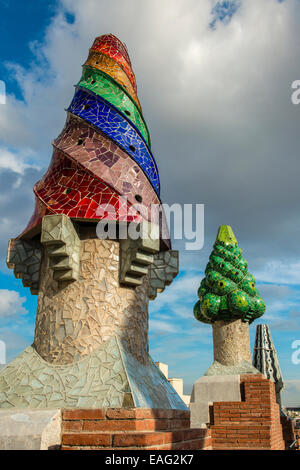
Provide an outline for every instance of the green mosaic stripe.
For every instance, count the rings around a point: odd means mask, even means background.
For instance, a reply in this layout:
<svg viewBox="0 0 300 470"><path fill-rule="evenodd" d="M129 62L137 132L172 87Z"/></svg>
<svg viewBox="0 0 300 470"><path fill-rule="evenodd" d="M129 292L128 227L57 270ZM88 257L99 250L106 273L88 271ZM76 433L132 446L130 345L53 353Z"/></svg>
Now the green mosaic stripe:
<svg viewBox="0 0 300 470"><path fill-rule="evenodd" d="M78 85L91 91L100 96L113 105L128 119L134 124L144 138L149 147L151 147L150 136L147 126L143 118L136 105L122 87L114 80L102 71L89 67L84 66L82 76L78 84Z"/></svg>

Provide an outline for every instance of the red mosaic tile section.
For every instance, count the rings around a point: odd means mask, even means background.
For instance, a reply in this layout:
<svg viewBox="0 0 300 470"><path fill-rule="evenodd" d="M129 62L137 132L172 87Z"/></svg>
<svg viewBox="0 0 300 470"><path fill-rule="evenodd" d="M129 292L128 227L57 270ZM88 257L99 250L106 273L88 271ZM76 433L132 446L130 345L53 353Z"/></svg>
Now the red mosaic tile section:
<svg viewBox="0 0 300 470"><path fill-rule="evenodd" d="M108 220L128 221L129 222L134 221L138 222L142 219L135 210L131 211L132 216L128 214L131 205L123 198L102 181L94 178L85 171L82 167L59 151L55 149L48 171L44 176L34 187L34 191L36 195L45 205L49 209L56 214L64 214L72 218L98 220L104 217ZM100 204L105 212L103 216L97 213Z"/></svg>
<svg viewBox="0 0 300 470"><path fill-rule="evenodd" d="M161 233L168 234L164 243L169 250L170 244L168 227L164 211L160 222L156 216L159 211L151 211L151 206L161 207L161 203L159 198L148 179L142 170L130 156L103 134L102 135L84 121L70 116L67 121L66 125L59 137L53 142L54 147L62 151L88 171L92 176L100 179L121 195L127 197L129 203L136 206L141 197L143 209L141 211L142 215L146 220L161 224Z"/></svg>
<svg viewBox="0 0 300 470"><path fill-rule="evenodd" d="M117 37L112 34L105 34L100 36L95 39L92 47L93 47L97 48L100 42L101 43L113 46L116 49L118 49L125 59L129 64L131 67L131 63L129 55L126 47L125 44L120 41Z"/></svg>
<svg viewBox="0 0 300 470"><path fill-rule="evenodd" d="M119 48L118 44L112 45L114 44L102 41L101 37L96 39L92 46L90 50L92 51L96 51L100 52L116 61L123 69L127 75L136 93L137 90L135 76L131 68L130 62L127 61L122 53Z"/></svg>
<svg viewBox="0 0 300 470"><path fill-rule="evenodd" d="M62 425L62 450L88 450L92 449L103 450L132 450L137 449L150 450L207 450L211 449L211 440L210 431L206 429L190 429L190 411L174 410L142 409L136 408L127 409L115 408L94 410L64 410Z"/></svg>
<svg viewBox="0 0 300 470"><path fill-rule="evenodd" d="M212 445L214 450L223 449L229 450L236 449L284 450L285 446L280 419L280 411L279 406L276 401L275 387L274 383L265 378L261 375L241 375L241 387L244 392L245 400L241 402L213 402L213 425L211 426L212 440Z"/></svg>
<svg viewBox="0 0 300 470"><path fill-rule="evenodd" d="M65 153L71 158L82 165L91 175L102 180L112 187L114 190L127 197L132 204L136 204L138 199L142 198L142 204L150 208L151 204L156 204L160 205L160 200L148 179L137 163L125 152L111 140L103 134L98 132L83 120L70 117L67 122L65 127L62 132L53 143L55 147Z"/></svg>

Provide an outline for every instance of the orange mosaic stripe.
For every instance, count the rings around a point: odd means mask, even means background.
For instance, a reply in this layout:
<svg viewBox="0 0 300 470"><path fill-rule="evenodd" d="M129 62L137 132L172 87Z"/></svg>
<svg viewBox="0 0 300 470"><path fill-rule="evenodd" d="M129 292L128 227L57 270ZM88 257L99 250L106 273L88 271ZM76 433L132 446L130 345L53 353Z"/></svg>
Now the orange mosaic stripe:
<svg viewBox="0 0 300 470"><path fill-rule="evenodd" d="M95 50L102 53L106 55L114 60L120 65L127 75L135 91L137 91L136 84L135 76L129 64L125 58L122 54L117 48L110 44L100 42L93 45L91 49L91 50Z"/></svg>
<svg viewBox="0 0 300 470"><path fill-rule="evenodd" d="M131 97L135 102L141 110L141 106L137 94L124 70L120 67L116 61L102 53L92 50L90 50L88 58L84 64L86 66L90 66L100 70L104 72L118 82Z"/></svg>

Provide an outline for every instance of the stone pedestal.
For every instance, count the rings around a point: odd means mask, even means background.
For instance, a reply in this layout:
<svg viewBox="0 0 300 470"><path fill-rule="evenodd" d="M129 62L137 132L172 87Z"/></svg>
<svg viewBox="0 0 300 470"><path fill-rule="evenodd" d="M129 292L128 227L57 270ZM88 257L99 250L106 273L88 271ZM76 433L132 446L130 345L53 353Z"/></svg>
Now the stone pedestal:
<svg viewBox="0 0 300 470"><path fill-rule="evenodd" d="M214 355L214 360L225 366L233 366L238 364L244 360L251 363L251 355L249 333L249 327L248 323L243 322L240 320L234 320L229 322L217 321L212 324L213 333Z"/></svg>
<svg viewBox="0 0 300 470"><path fill-rule="evenodd" d="M191 397L190 407L191 413L191 422L193 427L205 426L210 422L209 412L209 408L214 401L241 401L240 382L240 374L259 374L259 371L251 365L251 357L249 333L249 325L239 320L234 320L229 322L218 321L212 324L213 332L214 354L214 362L206 372L204 376L197 380L194 385Z"/></svg>
<svg viewBox="0 0 300 470"><path fill-rule="evenodd" d="M213 406L211 423L212 445L214 450L284 450L285 446L280 418L280 411L279 406L276 402L276 397L274 384L269 380L264 378L261 374L255 375L240 375L241 388L243 392L242 401L236 402L231 400L218 402L214 402Z"/></svg>
<svg viewBox="0 0 300 470"><path fill-rule="evenodd" d="M80 244L80 272L78 280L74 282L59 282L54 279L50 264L51 259L46 251L44 251L41 269L42 274L41 278L37 310L34 344L34 348L43 359L52 364L69 364L91 354L112 337L116 336L127 346L127 350L141 363L147 362L148 352L148 298L149 282L146 275L141 285L135 288L121 286L119 282L119 254L120 246L119 242L110 240L100 240L96 238L84 238L92 235L85 232L81 237Z"/></svg>
<svg viewBox="0 0 300 470"><path fill-rule="evenodd" d="M34 343L0 372L0 408L74 408L129 407L179 409L186 410L186 406L165 377L149 356L148 345L148 322L149 276L146 263L146 274L138 279L139 286L133 287L120 283L121 243L115 240L99 240L96 235L95 226L74 226L68 217L48 216L43 219L39 292Z"/></svg>
<svg viewBox="0 0 300 470"><path fill-rule="evenodd" d="M151 409L132 409L128 410L115 408L115 409L81 410L65 410L63 414L62 437L62 450L113 450L117 451L126 450L211 450L211 438L210 431L206 429L190 429L190 411Z"/></svg>
<svg viewBox="0 0 300 470"><path fill-rule="evenodd" d="M191 427L206 427L210 422L210 418L209 407L212 406L213 402L228 401L241 401L240 380L240 375L229 375L227 376L203 376L195 382L191 396L190 406L191 416Z"/></svg>

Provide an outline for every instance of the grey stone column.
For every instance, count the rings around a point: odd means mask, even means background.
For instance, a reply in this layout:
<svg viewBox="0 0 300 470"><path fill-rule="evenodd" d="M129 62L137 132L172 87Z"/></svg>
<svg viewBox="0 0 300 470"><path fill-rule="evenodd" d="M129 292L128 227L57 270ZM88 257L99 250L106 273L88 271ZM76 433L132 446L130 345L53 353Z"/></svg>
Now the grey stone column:
<svg viewBox="0 0 300 470"><path fill-rule="evenodd" d="M212 324L213 332L214 360L226 366L233 366L239 364L243 359L251 364L251 357L249 333L249 328L248 323L245 323L240 320L228 321L230 322L218 321Z"/></svg>
<svg viewBox="0 0 300 470"><path fill-rule="evenodd" d="M51 267L51 260L48 255L47 250L43 249L43 259L41 269L40 286L36 319L34 346L39 355L48 362L55 364L66 364L71 363L91 354L103 343L116 335L126 346L136 359L143 363L148 359L148 297L149 285L148 276L144 277L142 284L134 289L129 287L120 286L119 279L119 253L120 245L117 241L89 238L80 240L80 264L78 280L71 282L59 282L54 279Z"/></svg>

